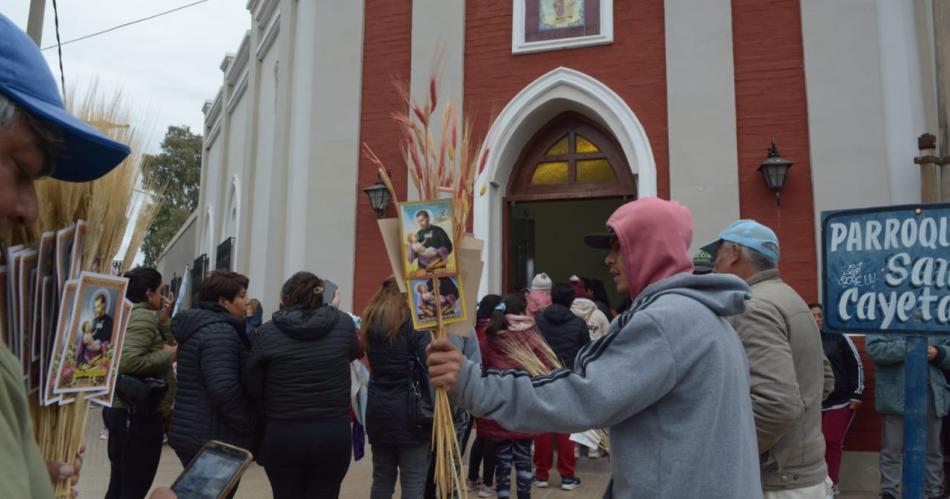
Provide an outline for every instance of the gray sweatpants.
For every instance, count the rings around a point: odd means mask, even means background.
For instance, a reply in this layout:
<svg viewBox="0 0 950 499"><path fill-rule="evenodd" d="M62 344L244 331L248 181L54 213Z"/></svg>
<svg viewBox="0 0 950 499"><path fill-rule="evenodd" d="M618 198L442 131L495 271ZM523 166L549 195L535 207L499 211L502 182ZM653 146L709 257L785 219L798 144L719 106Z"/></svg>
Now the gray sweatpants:
<svg viewBox="0 0 950 499"><path fill-rule="evenodd" d="M902 477L902 459L904 431L903 426L903 416L889 415L883 415L882 434L882 446L880 454L881 494L887 493L899 498L900 485ZM926 479L925 492L927 497L942 496L944 488L943 455L941 445L941 437L942 419L936 417L932 397L928 397L930 401L928 407L927 441L926 458Z"/></svg>

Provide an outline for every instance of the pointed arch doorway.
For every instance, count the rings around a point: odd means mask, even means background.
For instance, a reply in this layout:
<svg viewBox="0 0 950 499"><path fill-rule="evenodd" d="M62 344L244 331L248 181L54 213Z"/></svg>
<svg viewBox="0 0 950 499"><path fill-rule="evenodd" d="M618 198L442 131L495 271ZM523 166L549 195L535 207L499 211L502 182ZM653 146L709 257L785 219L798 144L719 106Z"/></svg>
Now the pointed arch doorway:
<svg viewBox="0 0 950 499"><path fill-rule="evenodd" d="M556 282L567 282L572 275L596 278L605 283L611 303L617 305L619 300L609 283L609 275L600 260L603 256L583 244L583 234L603 231L606 220L618 206L637 197L637 181L615 137L600 125L576 112L567 112L554 117L527 142L511 174L504 200L504 290L513 291L529 288L533 275L544 271Z"/></svg>

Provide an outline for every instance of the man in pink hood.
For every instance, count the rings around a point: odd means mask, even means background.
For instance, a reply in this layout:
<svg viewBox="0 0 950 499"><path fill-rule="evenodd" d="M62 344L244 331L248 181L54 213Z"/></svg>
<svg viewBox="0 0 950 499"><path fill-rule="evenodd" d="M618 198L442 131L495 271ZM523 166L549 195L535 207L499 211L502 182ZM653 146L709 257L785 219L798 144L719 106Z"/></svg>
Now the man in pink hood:
<svg viewBox="0 0 950 499"><path fill-rule="evenodd" d="M464 360L449 341L434 341L429 348L430 377L434 386L448 388L455 401L477 416L492 418L510 430L538 433L577 433L593 428L610 428L612 480L604 498L673 498L696 497L761 498L756 435L749 393L748 365L742 346L725 317L742 313L750 289L740 278L724 275L694 276L689 250L693 225L688 209L674 202L649 197L623 205L608 219L609 233L585 238L589 246L610 250L605 260L619 292L629 294L633 302L629 310L614 320L607 334L578 352L573 370L557 370L545 376L532 378L522 371L483 372L478 365Z"/></svg>

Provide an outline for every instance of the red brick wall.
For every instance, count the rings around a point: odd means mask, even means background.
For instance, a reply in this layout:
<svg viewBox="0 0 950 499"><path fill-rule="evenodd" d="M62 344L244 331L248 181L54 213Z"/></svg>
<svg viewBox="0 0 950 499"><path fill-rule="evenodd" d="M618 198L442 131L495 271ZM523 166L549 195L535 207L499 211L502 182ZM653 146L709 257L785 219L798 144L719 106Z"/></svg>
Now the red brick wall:
<svg viewBox="0 0 950 499"><path fill-rule="evenodd" d="M393 84L393 80L407 84L410 76L412 0L366 0L365 8L360 141L368 144L384 163L389 167L397 193L404 201L407 187L407 174L400 152L400 131L390 117L391 112L403 111L400 97ZM377 181L376 167L361 156L357 189L357 219L354 292L354 312L359 315L384 278L392 273L377 226L376 217L362 188ZM390 216L396 216L391 207Z"/></svg>
<svg viewBox="0 0 950 499"><path fill-rule="evenodd" d="M795 0L732 0L732 13L739 172L740 210L742 218L753 218L773 228L779 237L781 248L781 267L783 278L809 302L817 301L817 267L814 230L813 199L810 170L808 125L799 1ZM774 195L767 188L757 168L766 157L770 141L774 135L782 157L794 162L783 190L781 206L776 206Z"/></svg>
<svg viewBox="0 0 950 499"><path fill-rule="evenodd" d="M563 66L580 71L603 82L625 100L643 125L650 140L658 170L658 195L669 198L669 192L664 13L662 0L631 0L617 3L614 10L614 43L610 45L540 53L511 55L512 11L510 2L466 1L465 75L464 96L466 110L475 111L475 138L484 137L493 119L520 90L550 70Z"/></svg>
<svg viewBox="0 0 950 499"><path fill-rule="evenodd" d="M880 430L881 418L874 408L874 365L865 351L865 337L854 336L850 337L861 354L865 377L864 381L865 385L863 404L858 412L845 441L845 451L861 451L878 452L880 448Z"/></svg>

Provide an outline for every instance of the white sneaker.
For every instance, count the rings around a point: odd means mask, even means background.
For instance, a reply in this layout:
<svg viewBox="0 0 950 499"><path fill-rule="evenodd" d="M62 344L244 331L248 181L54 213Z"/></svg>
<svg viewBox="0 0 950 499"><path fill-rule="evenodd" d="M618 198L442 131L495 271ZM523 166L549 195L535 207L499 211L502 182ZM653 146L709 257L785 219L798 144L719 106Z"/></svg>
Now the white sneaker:
<svg viewBox="0 0 950 499"><path fill-rule="evenodd" d="M99 433L99 439L102 440L108 440L109 438L109 434L108 430L105 429L101 429Z"/></svg>

